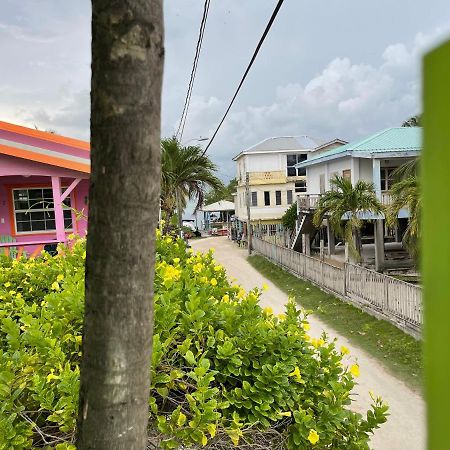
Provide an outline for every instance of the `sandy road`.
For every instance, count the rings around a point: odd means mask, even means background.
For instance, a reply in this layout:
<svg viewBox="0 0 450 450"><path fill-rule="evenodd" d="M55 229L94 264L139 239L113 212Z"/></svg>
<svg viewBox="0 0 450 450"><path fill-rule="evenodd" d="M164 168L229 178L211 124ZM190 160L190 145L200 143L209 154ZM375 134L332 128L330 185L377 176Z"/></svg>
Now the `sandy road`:
<svg viewBox="0 0 450 450"><path fill-rule="evenodd" d="M363 413L369 408L371 400L369 394L370 390L381 396L390 405L390 416L387 422L380 429L376 431L371 441L373 450L426 450L425 404L421 396L414 392L409 387L386 371L381 364L364 351L353 345L328 326L312 315L309 319L311 327L310 334L317 338L324 329L330 336L338 338L338 345L344 345L350 348L351 360L357 360L361 370L361 374L354 392L354 410ZM230 278L234 278L247 290L265 283L270 287L263 294L261 300L262 306L270 306L277 313L283 312L287 297L284 293L252 267L246 260L247 250L240 249L233 243L226 238L216 237L192 241L192 246L195 251L208 251L212 246L215 250L215 259L225 267Z"/></svg>

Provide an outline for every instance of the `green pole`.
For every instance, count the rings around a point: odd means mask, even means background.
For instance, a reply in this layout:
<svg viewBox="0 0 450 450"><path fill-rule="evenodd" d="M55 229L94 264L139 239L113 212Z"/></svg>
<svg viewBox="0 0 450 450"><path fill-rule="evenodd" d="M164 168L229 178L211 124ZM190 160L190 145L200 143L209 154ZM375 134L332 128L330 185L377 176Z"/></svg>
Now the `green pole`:
<svg viewBox="0 0 450 450"><path fill-rule="evenodd" d="M424 148L422 160L423 220L423 265L425 322L424 326L426 395L427 400L428 450L450 450L450 262L450 86L450 41L425 55L424 61Z"/></svg>

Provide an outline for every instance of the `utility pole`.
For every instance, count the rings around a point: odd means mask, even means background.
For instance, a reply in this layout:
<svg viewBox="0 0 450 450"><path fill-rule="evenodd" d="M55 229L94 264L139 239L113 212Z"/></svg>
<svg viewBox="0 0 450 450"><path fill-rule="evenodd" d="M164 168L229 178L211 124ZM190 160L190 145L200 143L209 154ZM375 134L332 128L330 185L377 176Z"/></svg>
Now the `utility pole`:
<svg viewBox="0 0 450 450"><path fill-rule="evenodd" d="M251 224L250 220L251 216L250 209L250 199L249 178L249 174L250 173L246 172L246 187L247 219L247 234L248 250L248 254L251 255L252 245L252 241Z"/></svg>

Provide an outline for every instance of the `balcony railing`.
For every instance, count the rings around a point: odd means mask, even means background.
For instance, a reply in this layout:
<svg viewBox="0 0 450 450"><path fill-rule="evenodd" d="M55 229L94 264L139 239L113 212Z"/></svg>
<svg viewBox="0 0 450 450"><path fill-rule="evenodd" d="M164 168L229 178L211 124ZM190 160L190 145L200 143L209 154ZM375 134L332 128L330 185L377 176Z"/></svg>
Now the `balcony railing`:
<svg viewBox="0 0 450 450"><path fill-rule="evenodd" d="M312 209L316 208L319 201L321 197L321 194L299 194L297 198L298 206L299 209Z"/></svg>
<svg viewBox="0 0 450 450"><path fill-rule="evenodd" d="M297 201L299 210L306 210L313 209L317 208L318 203L322 195L323 194L298 194ZM386 206L390 206L392 199L391 194L388 192L381 192L381 203Z"/></svg>

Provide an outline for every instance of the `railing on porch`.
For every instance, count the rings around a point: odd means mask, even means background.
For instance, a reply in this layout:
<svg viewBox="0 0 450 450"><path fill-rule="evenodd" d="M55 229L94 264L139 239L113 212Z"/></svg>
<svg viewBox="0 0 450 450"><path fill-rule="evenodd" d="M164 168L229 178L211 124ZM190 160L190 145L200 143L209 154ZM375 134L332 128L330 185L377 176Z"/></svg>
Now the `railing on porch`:
<svg viewBox="0 0 450 450"><path fill-rule="evenodd" d="M271 243L253 236L253 247L255 251L298 276L306 279L365 310L371 314L388 320L401 329L416 337L420 337L423 319L422 306L422 290L420 286L416 286L383 274L352 264L345 264L343 268L336 267L326 262Z"/></svg>
<svg viewBox="0 0 450 450"><path fill-rule="evenodd" d="M298 208L299 210L310 209L316 208L319 201L321 197L321 194L300 194L297 196Z"/></svg>
<svg viewBox="0 0 450 450"><path fill-rule="evenodd" d="M13 258L17 259L26 254L30 256L36 256L43 250L44 246L49 244L53 244L57 245L59 242L54 239L44 239L46 240L28 241L20 241L0 242L0 253ZM31 253L25 251L29 247L36 247Z"/></svg>
<svg viewBox="0 0 450 450"><path fill-rule="evenodd" d="M297 196L298 208L300 210L304 210L315 209L317 206L322 194L300 194ZM392 197L390 193L386 191L381 193L381 203L386 206L390 205Z"/></svg>

